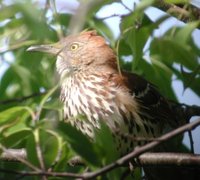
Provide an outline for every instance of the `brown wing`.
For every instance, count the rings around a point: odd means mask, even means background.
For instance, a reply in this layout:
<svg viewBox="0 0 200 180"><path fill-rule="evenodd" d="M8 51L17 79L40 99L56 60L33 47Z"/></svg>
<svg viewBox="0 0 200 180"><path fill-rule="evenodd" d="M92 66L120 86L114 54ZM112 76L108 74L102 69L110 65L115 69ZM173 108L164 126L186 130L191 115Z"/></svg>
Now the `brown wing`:
<svg viewBox="0 0 200 180"><path fill-rule="evenodd" d="M152 121L157 122L166 123L173 127L177 127L178 125L175 114L174 113L170 107L167 101L157 90L155 86L140 76L136 74L127 72L123 72L123 76L125 77L126 84L129 89L130 89L130 93L134 96L137 101L139 102L141 111L141 116Z"/></svg>

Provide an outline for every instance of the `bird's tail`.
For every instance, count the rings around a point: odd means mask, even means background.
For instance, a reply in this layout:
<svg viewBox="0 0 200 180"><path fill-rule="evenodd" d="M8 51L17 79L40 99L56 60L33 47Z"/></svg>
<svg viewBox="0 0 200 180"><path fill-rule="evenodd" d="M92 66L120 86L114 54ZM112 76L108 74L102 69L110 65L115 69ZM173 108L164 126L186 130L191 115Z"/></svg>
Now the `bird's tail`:
<svg viewBox="0 0 200 180"><path fill-rule="evenodd" d="M146 180L165 180L174 179L189 180L187 179L193 180L200 179L199 168L193 167L183 167L179 166L175 167L168 167L162 166L160 167L157 166L153 167L146 167L144 168ZM169 101L169 105L172 111L176 117L178 124L176 125L180 126L189 122L192 116L200 116L200 106L193 105L189 105L178 103L173 101ZM182 139L180 142L179 139L173 139L170 141L166 142L166 144L162 144L161 148L164 148L160 151L173 152L177 152L182 151L181 149ZM176 146L173 145L174 141Z"/></svg>

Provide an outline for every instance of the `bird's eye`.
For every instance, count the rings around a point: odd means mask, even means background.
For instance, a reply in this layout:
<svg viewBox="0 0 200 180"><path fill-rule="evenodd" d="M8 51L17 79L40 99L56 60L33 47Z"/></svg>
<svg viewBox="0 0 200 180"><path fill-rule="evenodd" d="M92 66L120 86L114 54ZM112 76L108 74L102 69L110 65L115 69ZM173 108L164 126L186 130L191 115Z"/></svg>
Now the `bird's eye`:
<svg viewBox="0 0 200 180"><path fill-rule="evenodd" d="M78 49L79 48L79 44L77 43L73 43L70 47L71 50L74 51Z"/></svg>

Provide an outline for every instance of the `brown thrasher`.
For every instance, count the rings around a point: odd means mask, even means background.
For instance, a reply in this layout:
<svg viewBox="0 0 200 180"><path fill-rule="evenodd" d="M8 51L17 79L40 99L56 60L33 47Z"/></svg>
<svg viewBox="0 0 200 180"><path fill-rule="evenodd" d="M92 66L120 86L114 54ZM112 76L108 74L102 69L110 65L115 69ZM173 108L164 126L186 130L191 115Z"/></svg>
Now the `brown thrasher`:
<svg viewBox="0 0 200 180"><path fill-rule="evenodd" d="M168 101L162 96L159 93L153 85L145 80L141 77L135 74L126 72L119 72L115 53L106 43L105 39L102 37L97 35L95 31L90 31L86 32L83 32L77 35L70 35L57 43L50 45L45 45L33 46L28 49L30 51L40 51L50 53L57 56L56 67L61 79L61 99L64 104L64 117L74 126L85 134L91 137L94 137L93 130L95 128L100 128L99 119L105 122L111 130L117 142L117 148L122 155L131 151L139 142L127 138L126 134L136 137L141 137L146 138L153 137L157 137L161 135L165 129L174 128L181 124L178 120L176 115L175 109L172 109ZM78 119L79 115L83 115L87 118L83 121Z"/></svg>

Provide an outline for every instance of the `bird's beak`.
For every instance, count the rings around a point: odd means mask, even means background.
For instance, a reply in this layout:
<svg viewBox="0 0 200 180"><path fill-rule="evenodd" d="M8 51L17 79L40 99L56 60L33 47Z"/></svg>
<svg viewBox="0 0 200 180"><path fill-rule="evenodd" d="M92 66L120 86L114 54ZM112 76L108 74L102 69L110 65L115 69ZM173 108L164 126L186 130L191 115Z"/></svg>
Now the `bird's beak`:
<svg viewBox="0 0 200 180"><path fill-rule="evenodd" d="M39 45L31 46L26 50L29 51L35 51L44 52L56 55L59 54L62 49L61 45L59 44L61 43L53 43L55 44L43 45Z"/></svg>

